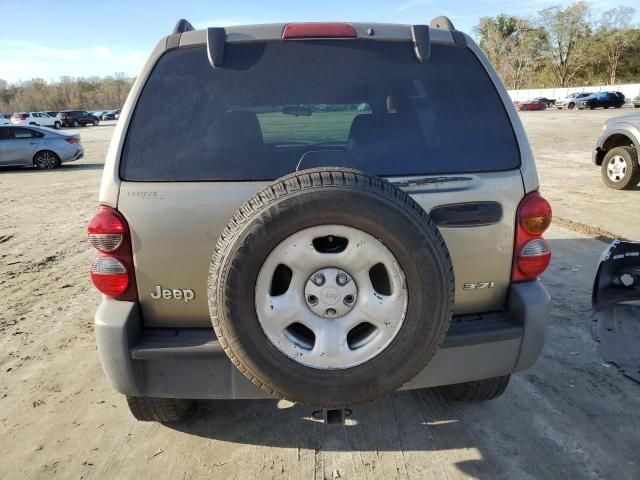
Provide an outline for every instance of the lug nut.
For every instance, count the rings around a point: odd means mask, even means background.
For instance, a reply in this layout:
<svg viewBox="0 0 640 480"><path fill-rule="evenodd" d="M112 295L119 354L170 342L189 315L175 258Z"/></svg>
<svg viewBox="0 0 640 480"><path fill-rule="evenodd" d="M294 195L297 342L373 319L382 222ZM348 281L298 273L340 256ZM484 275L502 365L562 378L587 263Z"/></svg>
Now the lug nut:
<svg viewBox="0 0 640 480"><path fill-rule="evenodd" d="M312 304L314 305L318 303L318 299L317 297L313 295L309 295L307 298L308 303Z"/></svg>
<svg viewBox="0 0 640 480"><path fill-rule="evenodd" d="M341 286L343 286L347 284L349 280L348 279L347 275L343 273L338 273L336 277L336 283Z"/></svg>
<svg viewBox="0 0 640 480"><path fill-rule="evenodd" d="M325 313L327 314L325 315L332 317L336 315L336 310L332 308L328 308Z"/></svg>
<svg viewBox="0 0 640 480"><path fill-rule="evenodd" d="M344 299L345 304L349 304L353 303L354 299L354 296L352 295L346 295Z"/></svg>
<svg viewBox="0 0 640 480"><path fill-rule="evenodd" d="M317 273L312 277L312 281L314 284L318 286L322 286L325 282L325 276L321 273Z"/></svg>

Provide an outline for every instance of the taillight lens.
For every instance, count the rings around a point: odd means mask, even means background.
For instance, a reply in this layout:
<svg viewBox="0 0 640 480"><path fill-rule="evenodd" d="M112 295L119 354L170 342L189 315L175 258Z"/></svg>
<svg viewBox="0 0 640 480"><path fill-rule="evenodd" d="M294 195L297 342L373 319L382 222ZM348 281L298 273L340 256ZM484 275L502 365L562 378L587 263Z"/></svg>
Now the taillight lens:
<svg viewBox="0 0 640 480"><path fill-rule="evenodd" d="M551 247L547 241L543 239L542 235L550 225L552 218L552 211L549 203L537 192L532 192L523 199L518 209L513 269L512 276L513 281L525 281L534 280L546 270L551 260Z"/></svg>
<svg viewBox="0 0 640 480"><path fill-rule="evenodd" d="M116 297L122 294L126 291L129 284L129 275L125 266L116 258L102 254L97 257L91 268L91 277L92 281L98 290L107 295L112 297Z"/></svg>
<svg viewBox="0 0 640 480"><path fill-rule="evenodd" d="M552 218L552 212L550 204L537 192L533 192L525 197L519 208L519 224L529 235L541 235L550 225Z"/></svg>
<svg viewBox="0 0 640 480"><path fill-rule="evenodd" d="M90 221L88 227L88 235L89 241L100 253L91 267L91 278L94 285L99 291L106 295L119 300L137 301L137 295L133 265L132 251L128 226L125 219L116 209L102 205L98 212Z"/></svg>
<svg viewBox="0 0 640 480"><path fill-rule="evenodd" d="M293 23L285 25L282 35L282 39L320 38L358 38L357 32L352 24L344 23Z"/></svg>
<svg viewBox="0 0 640 480"><path fill-rule="evenodd" d="M88 235L89 241L99 252L107 253L115 251L121 246L125 232L125 221L116 210L105 206L101 206L98 212L90 221L88 227Z"/></svg>
<svg viewBox="0 0 640 480"><path fill-rule="evenodd" d="M65 139L68 143L72 144L76 144L80 143L80 138L76 136L72 136L74 137L66 137Z"/></svg>
<svg viewBox="0 0 640 480"><path fill-rule="evenodd" d="M530 241L523 246L520 251L517 260L519 270L526 276L526 279L535 279L543 273L549 265L551 258L551 248L547 241L541 238Z"/></svg>

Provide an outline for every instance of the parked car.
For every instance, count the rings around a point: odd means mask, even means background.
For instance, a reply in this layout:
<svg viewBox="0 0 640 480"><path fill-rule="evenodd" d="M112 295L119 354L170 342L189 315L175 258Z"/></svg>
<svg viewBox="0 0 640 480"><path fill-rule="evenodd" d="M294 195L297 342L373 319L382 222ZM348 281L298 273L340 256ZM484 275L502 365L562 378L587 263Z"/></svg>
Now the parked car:
<svg viewBox="0 0 640 480"><path fill-rule="evenodd" d="M121 112L120 108L117 110L113 110L105 112L102 115L102 120L116 120L118 119Z"/></svg>
<svg viewBox="0 0 640 480"><path fill-rule="evenodd" d="M574 93L570 94L562 100L556 102L555 104L556 108L560 109L565 108L571 109L575 108L577 99L585 98L593 94L590 92L584 92L580 93Z"/></svg>
<svg viewBox="0 0 640 480"><path fill-rule="evenodd" d="M0 125L12 124L11 123L11 114L5 113L0 113Z"/></svg>
<svg viewBox="0 0 640 480"><path fill-rule="evenodd" d="M631 113L631 114L610 118L604 124L592 155L593 162L600 167L603 181L608 187L615 189L630 189L636 187L640 181L640 166L638 160L638 152L640 148L640 113Z"/></svg>
<svg viewBox="0 0 640 480"><path fill-rule="evenodd" d="M89 113L95 116L99 119L102 119L102 115L107 111L102 110L100 111L90 111Z"/></svg>
<svg viewBox="0 0 640 480"><path fill-rule="evenodd" d="M515 105L516 110L519 111L540 110L544 110L547 108L547 104L540 100L527 100L529 101L520 102Z"/></svg>
<svg viewBox="0 0 640 480"><path fill-rule="evenodd" d="M0 130L0 166L32 166L39 169L52 169L63 163L74 161L83 157L84 151L80 141L80 136L57 132L51 129L32 126L13 126L1 125Z"/></svg>
<svg viewBox="0 0 640 480"><path fill-rule="evenodd" d="M15 125L30 125L50 127L57 129L61 128L61 122L58 118L49 116L46 112L21 112L19 113L14 113L11 117L11 123Z"/></svg>
<svg viewBox="0 0 640 480"><path fill-rule="evenodd" d="M551 208L540 194L534 159L520 122L511 123L514 111L505 88L471 37L455 30L449 20L441 16L429 25L374 24L358 23L275 24L195 30L181 20L172 36L162 40L147 62L125 105L123 128L115 130L102 178L99 213L89 222L88 237L99 253L91 269L92 282L104 295L95 317L96 342L105 374L138 420L175 421L190 413L194 399L284 398L325 409L327 418L344 418L344 406L363 403L402 388L438 387L451 400L489 400L504 393L511 374L532 366L542 350L551 299L538 278L550 263L551 247L542 236L551 221ZM264 110L280 112L287 122L264 130ZM321 105L330 107L322 114L322 132L307 128ZM187 43L175 39L189 30ZM318 81L319 72L334 72Z"/></svg>
<svg viewBox="0 0 640 480"><path fill-rule="evenodd" d="M537 97L532 100L537 101L541 101L545 103L547 107L547 108L551 107L555 105L556 101L555 99L551 99L544 97Z"/></svg>
<svg viewBox="0 0 640 480"><path fill-rule="evenodd" d="M57 118L61 121L64 126L70 126L74 127L90 125L97 126L99 123L99 118L91 114L86 111L74 110L60 111Z"/></svg>
<svg viewBox="0 0 640 480"><path fill-rule="evenodd" d="M634 108L640 108L640 95L638 96L637 96L632 99L632 103Z"/></svg>
<svg viewBox="0 0 640 480"><path fill-rule="evenodd" d="M625 102L625 96L620 92L599 92L583 98L576 100L576 107L579 109L593 109L601 107L607 109L611 107L616 108L621 108Z"/></svg>

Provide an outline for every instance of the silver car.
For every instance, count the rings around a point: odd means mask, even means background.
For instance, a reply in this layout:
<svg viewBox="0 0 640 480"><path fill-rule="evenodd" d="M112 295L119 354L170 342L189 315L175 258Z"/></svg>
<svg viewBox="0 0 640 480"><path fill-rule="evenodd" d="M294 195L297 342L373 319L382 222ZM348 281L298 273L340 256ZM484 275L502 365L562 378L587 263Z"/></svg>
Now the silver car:
<svg viewBox="0 0 640 480"><path fill-rule="evenodd" d="M0 166L33 166L40 169L54 169L62 163L74 161L83 157L84 151L80 141L80 136L61 133L47 128L30 126L15 126L1 125L0 130Z"/></svg>

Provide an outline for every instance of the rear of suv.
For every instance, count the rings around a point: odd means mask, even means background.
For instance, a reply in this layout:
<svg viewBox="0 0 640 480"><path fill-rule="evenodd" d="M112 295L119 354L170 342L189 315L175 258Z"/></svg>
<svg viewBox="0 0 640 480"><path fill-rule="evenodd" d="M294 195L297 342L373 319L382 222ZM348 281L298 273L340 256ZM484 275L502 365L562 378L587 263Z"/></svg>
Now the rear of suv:
<svg viewBox="0 0 640 480"><path fill-rule="evenodd" d="M538 278L550 263L550 245L541 237L551 221L551 208L539 193L533 158L522 125L501 82L475 43L440 16L429 25L318 23L258 25L195 30L184 20L155 49L129 95L108 151L100 193L100 209L88 226L89 240L99 253L91 269L92 282L104 295L95 319L98 350L105 373L116 390L126 396L133 415L140 420L175 421L190 413L194 399L242 399L276 397L332 410L365 402L398 389L440 387L450 399L487 400L502 394L512 373L531 367L541 352L549 313L549 297Z"/></svg>
<svg viewBox="0 0 640 480"><path fill-rule="evenodd" d="M11 123L15 125L31 125L47 127L51 127L57 129L61 128L61 122L59 119L44 112L21 112L19 113L14 113L11 117Z"/></svg>
<svg viewBox="0 0 640 480"><path fill-rule="evenodd" d="M70 110L66 111L60 111L57 116L64 126L71 127L75 127L91 125L96 126L99 124L99 120L96 116L89 113L89 112L77 110Z"/></svg>

